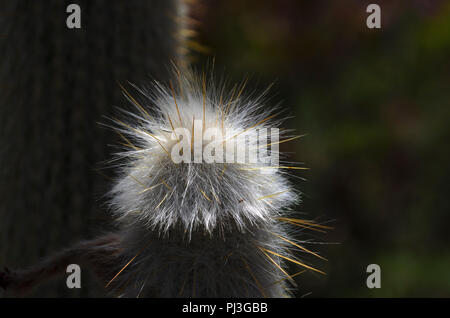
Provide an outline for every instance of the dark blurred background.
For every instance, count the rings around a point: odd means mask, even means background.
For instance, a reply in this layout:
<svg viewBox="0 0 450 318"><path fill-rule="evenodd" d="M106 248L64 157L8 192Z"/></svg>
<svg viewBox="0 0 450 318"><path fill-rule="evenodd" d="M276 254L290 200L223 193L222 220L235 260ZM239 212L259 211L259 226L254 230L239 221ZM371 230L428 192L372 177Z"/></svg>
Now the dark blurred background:
<svg viewBox="0 0 450 318"><path fill-rule="evenodd" d="M256 77L263 87L276 80L274 101L281 101L295 117L286 124L307 137L283 145L282 149L293 153L290 159L303 162L312 170L299 174L308 181L297 185L304 193L304 202L298 209L321 221L330 220L334 229L314 240L329 243L312 247L328 258L328 262L317 261L315 266L326 269L328 276L305 274L297 278L300 288L299 296L309 293L311 297L450 297L450 206L448 182L450 178L450 128L450 3L446 1L348 1L266 0L215 0L198 2L193 13L201 22L197 28L199 41L203 46L195 57L199 65L214 56L216 65L224 66L228 75L238 83L247 74ZM370 2L381 5L381 29L368 29L366 25L366 7ZM366 266L373 263L381 266L381 289L366 288Z"/></svg>
<svg viewBox="0 0 450 318"><path fill-rule="evenodd" d="M302 162L311 169L297 174L308 180L293 179L304 194L299 212L335 228L327 233L318 233L306 238L322 244L307 246L328 258L328 262L317 259L313 261L314 266L327 272L326 276L305 273L295 278L300 286L297 296L324 297L450 297L450 291L450 201L446 183L450 178L449 122L450 116L450 1L373 1L381 6L381 29L368 29L366 7L371 1L277 0L186 0L192 7L188 24L193 30L182 31L195 38L187 41L193 64L200 68L215 58L216 69L238 84L249 75L249 87L261 91L275 81L270 94L274 103L281 101L293 116L285 125L306 137L281 145L281 150L291 153L288 160ZM113 107L127 104L116 83L140 83L152 76L163 80L169 77L166 66L184 54L174 17L177 0L77 0L5 1L0 12L0 160L0 266L22 267L35 263L44 256L81 239L95 236L109 220L101 199L111 182L96 167L110 157L110 145L118 138L97 124L113 113ZM37 288L31 296L48 297L90 297L103 295L103 288L88 278L84 289L68 290L63 280L57 280ZM82 7L82 30L68 30L65 26L66 6L73 1ZM381 289L368 289L366 267L370 264L381 265ZM291 267L291 274L300 269Z"/></svg>

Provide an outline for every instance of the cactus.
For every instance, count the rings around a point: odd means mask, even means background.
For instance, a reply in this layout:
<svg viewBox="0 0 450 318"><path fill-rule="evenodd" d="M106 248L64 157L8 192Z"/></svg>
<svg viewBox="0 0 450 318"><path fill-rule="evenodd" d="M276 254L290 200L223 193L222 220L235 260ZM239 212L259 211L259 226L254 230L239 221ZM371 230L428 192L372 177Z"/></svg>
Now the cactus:
<svg viewBox="0 0 450 318"><path fill-rule="evenodd" d="M52 251L71 244L79 237L93 237L104 212L100 209L99 198L107 189L109 180L97 171L98 164L108 158L110 150L107 145L118 140L114 133L97 125L104 115L111 115L114 106L123 102L117 82L133 81L140 82L148 80L149 74L162 81L170 80L167 66L173 61L182 64L184 44L181 30L185 27L183 20L187 13L183 2L176 0L94 0L76 0L81 8L81 29L67 29L66 24L68 2L57 0L3 1L0 13L0 52L2 59L0 66L0 136L1 140L0 167L0 262L16 268L35 262ZM68 290L64 284L56 282L43 285L32 296L86 296L102 295L102 285L95 289L96 283L86 273L83 277L87 288Z"/></svg>
<svg viewBox="0 0 450 318"><path fill-rule="evenodd" d="M223 156L227 158L231 151L227 142L245 134L258 136L257 129L279 127L282 122L263 94L258 97L247 93L245 82L230 89L226 84L217 85L212 75L196 74L183 65L183 59L170 71L168 65L179 57L177 39L162 39L158 30L165 27L168 35L178 27L171 16L170 20L156 20L149 40L155 41L148 48L161 41L161 50L151 53L150 64L142 63L139 47L113 50L119 60L129 55L130 63L140 70L150 70L157 80L146 87L134 86L140 97L123 88L123 94L134 108L130 110L121 109L121 116L108 125L121 138L120 145L125 148L110 161L110 167L117 172L107 197L115 228L90 240L82 241L24 270L6 270L0 273L0 286L17 295L24 295L40 282L63 272L68 264L75 263L90 269L103 283L110 295L128 297L278 297L292 296L293 277L306 270L324 273L306 263L293 251L322 257L302 246L294 237L296 229L324 227L311 221L296 219L290 209L300 198L300 192L294 189L288 179L288 172L303 167L284 164L273 166L265 153L260 161L229 162L176 161L173 150L182 142L189 142L182 152L182 158L194 159L196 150L205 151L204 134L211 127L222 134L221 144L225 144ZM31 99L13 100L15 88L10 87L9 93L2 97L2 104L18 104L14 112L3 106L2 112L10 111L4 134L12 156L2 156L4 166L13 166L13 160L30 164L29 174L17 170L3 171L4 179L11 181L1 192L4 197L2 209L23 217L39 213L39 221L27 230L31 237L44 228L52 228L53 241L42 252L68 239L75 230L83 226L93 208L94 179L89 174L89 165L98 160L108 139L106 134L91 140L93 116L110 114L111 98L105 96L114 90L106 86L95 74L110 68L120 73L115 78L122 82L123 70L114 64L92 63L78 71L76 62L84 62L88 52L65 50L73 45L64 42L68 32L59 30L60 42L54 45L57 52L67 54L72 68L67 69L63 55L48 51L53 58L50 70L57 81L44 81L37 72ZM233 151L240 152L253 148L271 148L271 154L278 154L278 144L295 139L284 132L284 139L267 141L261 145L260 139L240 142ZM23 72L31 66L36 67L42 64L19 60L12 63L9 72L16 67ZM80 39L101 39L109 43L110 30L101 36L97 33L74 35ZM149 1L155 5L174 13L177 1ZM118 5L130 10L138 3L131 1L113 5L112 14L119 14ZM197 119L201 122L200 147L194 139ZM292 275L287 270L288 261L298 266L300 271ZM107 44L98 44L97 51L107 55L111 52ZM19 227L14 227L10 240L19 242ZM17 12L21 7L9 4L8 12ZM76 78L66 82L63 70ZM14 259L14 253L7 249L5 259ZM18 147L25 147L31 154L27 158ZM87 2L79 4L85 11L92 8ZM43 29L35 32L45 34L50 27L44 23ZM83 288L89 296L101 295L100 291L91 292ZM10 217L2 227L15 225ZM131 76L133 81L143 82L137 76ZM187 131L191 138L184 137L181 131ZM27 251L23 249L16 252L23 256ZM15 32L31 32L18 28ZM25 193L18 201L17 193ZM36 244L44 244L44 240L36 240ZM88 15L85 25L91 22Z"/></svg>

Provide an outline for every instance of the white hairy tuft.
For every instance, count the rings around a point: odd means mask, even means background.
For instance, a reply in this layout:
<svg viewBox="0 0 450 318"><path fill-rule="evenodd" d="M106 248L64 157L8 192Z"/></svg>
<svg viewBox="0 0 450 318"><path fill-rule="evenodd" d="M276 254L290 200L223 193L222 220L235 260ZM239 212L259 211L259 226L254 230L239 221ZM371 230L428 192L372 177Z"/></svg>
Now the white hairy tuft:
<svg viewBox="0 0 450 318"><path fill-rule="evenodd" d="M282 122L275 118L275 108L267 108L264 95L255 97L247 96L244 83L226 92L226 86L215 87L212 78L206 80L204 75L197 75L190 72L183 76L176 69L177 82L166 87L156 82L148 89L136 88L142 97L139 101L124 89L124 95L136 107L137 112L123 111L127 118L123 120L116 119L114 128L122 138L125 149L116 155L121 159L119 176L109 194L111 210L124 234L123 272L114 281L115 290L121 290L121 296L139 296L143 294L166 297L187 296L218 297L279 297L289 293L286 283L290 278L284 268L285 260L292 260L302 267L317 271L292 255L290 248L297 247L303 252L313 253L299 245L291 236L290 226L314 227L315 223L285 217L290 207L299 201L299 192L293 188L287 177L287 172L300 167L273 165L272 159L278 155L278 144L294 138L288 136L269 139L263 144L256 136L266 127L269 133ZM210 128L220 131L225 141L238 140L234 153L256 149L270 148L255 161L246 153L242 162L207 162L204 156L201 162L180 162L173 154L180 154L192 161L196 150L202 153L210 142L218 140L200 136L200 145L179 132L205 132ZM224 146L222 158L231 157L231 148ZM189 144L182 152L174 151L182 142ZM219 155L217 148L210 154ZM193 150L187 156L185 150Z"/></svg>

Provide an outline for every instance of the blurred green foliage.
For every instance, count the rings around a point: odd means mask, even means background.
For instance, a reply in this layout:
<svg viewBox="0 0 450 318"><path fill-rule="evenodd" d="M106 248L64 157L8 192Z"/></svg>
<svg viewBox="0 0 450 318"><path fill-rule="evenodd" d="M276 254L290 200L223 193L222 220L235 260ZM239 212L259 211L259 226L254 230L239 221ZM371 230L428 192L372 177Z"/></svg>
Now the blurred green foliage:
<svg viewBox="0 0 450 318"><path fill-rule="evenodd" d="M300 286L299 296L309 293L313 297L450 297L450 203L447 183L450 178L450 2L444 1L376 1L382 8L382 28L378 30L366 28L366 7L371 2L352 0L341 1L259 0L214 0L200 1L193 13L202 21L199 29L199 41L210 48L211 55L199 55L201 64L215 55L216 65L225 66L226 73L238 83L247 73L263 87L276 80L274 101L281 100L295 118L288 121L286 125L308 135L297 141L283 144L283 151L293 152L288 160L304 162L312 170L300 174L308 182L298 182L298 186L305 194L300 210L321 221L332 220L333 231L314 239L331 244L308 246L328 257L328 262L314 261L315 266L327 270L326 277L310 274L301 275L296 279ZM371 290L366 287L366 266L372 263L380 264L382 272L382 289Z"/></svg>

